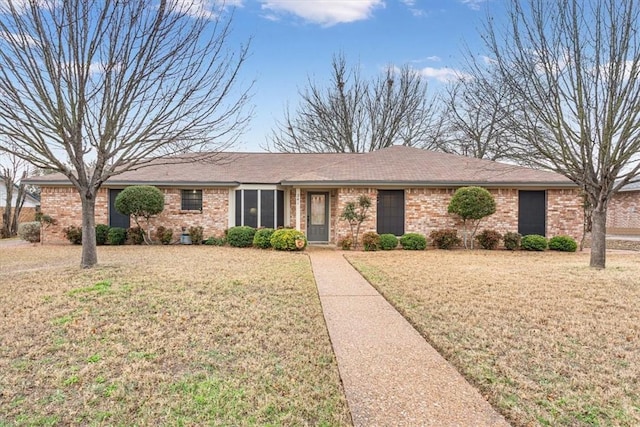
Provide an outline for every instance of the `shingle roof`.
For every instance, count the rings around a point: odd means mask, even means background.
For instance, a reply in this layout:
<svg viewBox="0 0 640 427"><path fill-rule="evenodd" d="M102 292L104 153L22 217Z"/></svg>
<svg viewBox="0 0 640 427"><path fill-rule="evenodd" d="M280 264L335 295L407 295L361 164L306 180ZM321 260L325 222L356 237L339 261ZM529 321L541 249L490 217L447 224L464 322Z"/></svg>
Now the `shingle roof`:
<svg viewBox="0 0 640 427"><path fill-rule="evenodd" d="M424 186L465 185L502 186L506 185L575 187L572 182L559 174L507 164L403 146L395 146L367 153L332 153L318 154L296 153L223 153L222 157L212 162L200 161L202 155L191 154L176 158L177 163L155 165L117 175L107 181L106 185L122 185L143 184L183 186L192 185L213 186L247 184L272 184L316 186L390 184L420 185ZM58 174L31 178L30 183L46 185L69 183L65 177Z"/></svg>

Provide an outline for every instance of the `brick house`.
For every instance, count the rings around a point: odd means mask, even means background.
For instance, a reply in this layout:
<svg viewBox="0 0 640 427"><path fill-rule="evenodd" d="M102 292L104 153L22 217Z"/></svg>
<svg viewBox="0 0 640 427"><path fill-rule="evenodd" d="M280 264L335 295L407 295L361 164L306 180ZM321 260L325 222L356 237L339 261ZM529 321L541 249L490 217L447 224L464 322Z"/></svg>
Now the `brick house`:
<svg viewBox="0 0 640 427"><path fill-rule="evenodd" d="M554 173L483 160L401 146L395 146L370 153L291 154L287 153L223 153L217 162L200 162L197 154L184 155L181 163L156 165L118 175L105 182L98 195L96 205L96 222L123 227L130 226L130 219L114 210L114 201L119 191L130 185L155 185L165 193L165 211L153 221L153 226L171 227L178 235L182 227L203 226L205 237L222 235L227 228L238 225L258 227L292 227L303 231L311 242L336 242L349 233L348 223L339 219L345 204L366 193L372 200L369 218L363 225L363 230L400 235L413 231L427 235L434 229L461 227L460 220L446 212L450 199L457 188L472 185L485 187L496 197L497 212L484 220L480 228L491 228L500 232L517 231L523 234L569 235L577 239L582 238L583 222L582 203L578 187L566 178ZM62 228L81 224L81 205L76 191L61 174L30 178L29 182L41 186L41 211L57 219L57 225L46 228L43 238L44 243L64 242Z"/></svg>
<svg viewBox="0 0 640 427"><path fill-rule="evenodd" d="M640 182L624 186L618 193L614 195L609 203L607 213L607 234L627 234L640 235Z"/></svg>

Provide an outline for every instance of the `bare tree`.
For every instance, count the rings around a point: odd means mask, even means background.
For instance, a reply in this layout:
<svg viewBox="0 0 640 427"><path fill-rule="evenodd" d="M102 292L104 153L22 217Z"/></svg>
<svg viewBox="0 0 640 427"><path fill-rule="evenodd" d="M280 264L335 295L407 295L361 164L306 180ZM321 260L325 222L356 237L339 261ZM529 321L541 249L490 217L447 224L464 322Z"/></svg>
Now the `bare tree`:
<svg viewBox="0 0 640 427"><path fill-rule="evenodd" d="M332 62L332 77L329 87L324 88L309 79L307 88L299 92L302 101L293 114L287 106L283 119L272 133L270 149L285 152L367 152L398 144L427 148L433 145L434 133L438 131L434 103L427 95L427 83L417 72L407 67L399 69L388 67L385 73L372 81L364 80L358 67L348 68L343 55L337 55Z"/></svg>
<svg viewBox="0 0 640 427"><path fill-rule="evenodd" d="M2 217L2 226L0 230L0 237L5 238L17 235L20 215L27 195L27 189L25 184L22 180L28 176L29 170L27 162L13 155L0 156L0 179L3 183L5 188L5 205Z"/></svg>
<svg viewBox="0 0 640 427"><path fill-rule="evenodd" d="M581 187L592 209L592 241L590 266L604 269L606 258L605 234L607 205L613 195L623 186L638 179L640 171L640 44L639 36L640 3L636 0L512 0L509 7L507 24L501 29L493 20L488 22L484 38L497 72L517 107L518 112L509 123L523 144L517 147L522 157L528 157L532 153L538 155L537 164L563 174Z"/></svg>
<svg viewBox="0 0 640 427"><path fill-rule="evenodd" d="M16 148L0 142L0 149L18 156L38 168L51 169L63 173L78 191L82 202L83 247L81 265L87 269L97 263L94 210L97 191L107 179L122 172L146 166L156 159L177 152L204 150L221 150L236 140L250 117L243 110L248 98L248 89L237 88L238 74L247 57L247 45L232 49L229 45L232 16L222 9L213 13L202 6L205 2L176 0L149 0L127 1L99 0L25 0L20 2L0 1L0 135L16 143Z"/></svg>

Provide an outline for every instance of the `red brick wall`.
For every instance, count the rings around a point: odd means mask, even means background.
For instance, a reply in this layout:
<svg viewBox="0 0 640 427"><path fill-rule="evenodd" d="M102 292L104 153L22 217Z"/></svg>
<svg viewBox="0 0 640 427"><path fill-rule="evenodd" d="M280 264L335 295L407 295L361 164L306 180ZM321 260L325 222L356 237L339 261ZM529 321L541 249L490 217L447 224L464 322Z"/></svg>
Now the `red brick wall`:
<svg viewBox="0 0 640 427"><path fill-rule="evenodd" d="M618 193L612 198L608 206L607 215L607 232L614 234L640 234L640 191L631 191Z"/></svg>

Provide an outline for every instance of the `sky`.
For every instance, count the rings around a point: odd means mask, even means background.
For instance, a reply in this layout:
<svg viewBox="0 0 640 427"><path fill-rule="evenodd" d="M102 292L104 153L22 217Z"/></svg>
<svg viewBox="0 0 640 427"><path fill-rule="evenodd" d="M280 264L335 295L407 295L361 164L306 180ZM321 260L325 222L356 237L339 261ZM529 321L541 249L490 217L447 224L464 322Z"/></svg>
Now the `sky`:
<svg viewBox="0 0 640 427"><path fill-rule="evenodd" d="M326 87L330 78L331 62L334 55L343 53L349 66L359 65L364 76L373 77L390 65L399 66L409 65L426 78L433 94L447 81L453 79L463 60L464 44L481 54L480 31L488 12L494 13L501 0L227 0L227 5L234 6L231 46L251 39L250 56L242 71L242 84L254 82L252 102L255 109L250 127L234 150L239 151L264 151L269 137L288 104L292 111L300 103L299 91L307 87L309 78L319 86Z"/></svg>

